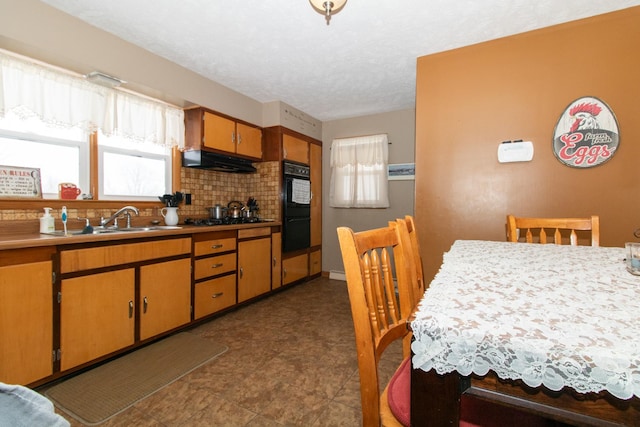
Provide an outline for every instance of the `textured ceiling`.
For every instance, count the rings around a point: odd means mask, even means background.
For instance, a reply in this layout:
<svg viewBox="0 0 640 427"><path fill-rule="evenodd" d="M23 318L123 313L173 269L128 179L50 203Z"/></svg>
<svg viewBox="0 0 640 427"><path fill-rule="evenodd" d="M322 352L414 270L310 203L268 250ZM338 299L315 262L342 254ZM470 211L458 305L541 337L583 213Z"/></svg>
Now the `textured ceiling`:
<svg viewBox="0 0 640 427"><path fill-rule="evenodd" d="M350 0L327 26L323 16L314 10L307 0L41 0L52 6L260 102L282 101L322 121L373 114L415 107L415 59L421 56L637 5L640 0L409 0L392 1L372 0ZM569 51L571 46L561 46Z"/></svg>

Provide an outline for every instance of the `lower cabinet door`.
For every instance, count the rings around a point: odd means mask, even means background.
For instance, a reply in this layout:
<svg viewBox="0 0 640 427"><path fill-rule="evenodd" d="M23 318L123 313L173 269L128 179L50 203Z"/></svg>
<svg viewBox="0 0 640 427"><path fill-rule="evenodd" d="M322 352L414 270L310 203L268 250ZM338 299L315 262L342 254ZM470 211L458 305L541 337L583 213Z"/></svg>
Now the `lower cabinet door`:
<svg viewBox="0 0 640 427"><path fill-rule="evenodd" d="M297 256L283 260L282 263L283 285L286 285L296 281L307 277L309 272L308 265L308 261L309 259L308 254L302 254Z"/></svg>
<svg viewBox="0 0 640 427"><path fill-rule="evenodd" d="M53 374L52 352L53 348L53 297L51 281L52 273L52 261L38 262L0 267L0 382L25 385Z"/></svg>
<svg viewBox="0 0 640 427"><path fill-rule="evenodd" d="M195 284L195 307L194 318L198 319L236 304L236 275L233 274Z"/></svg>
<svg viewBox="0 0 640 427"><path fill-rule="evenodd" d="M134 302L135 294L135 272L133 268L125 269L61 280L60 327L61 370L64 371L134 344L135 308Z"/></svg>
<svg viewBox="0 0 640 427"><path fill-rule="evenodd" d="M322 263L321 250L315 250L310 253L309 258L310 256L309 269L309 275L311 276L319 274L322 272Z"/></svg>
<svg viewBox="0 0 640 427"><path fill-rule="evenodd" d="M271 289L271 237L254 240L242 241L238 244L238 302L242 302L270 291Z"/></svg>
<svg viewBox="0 0 640 427"><path fill-rule="evenodd" d="M140 326L140 339L144 340L180 326L184 325L190 321L191 291L191 262L190 258L147 265L140 267L140 300L139 304Z"/></svg>

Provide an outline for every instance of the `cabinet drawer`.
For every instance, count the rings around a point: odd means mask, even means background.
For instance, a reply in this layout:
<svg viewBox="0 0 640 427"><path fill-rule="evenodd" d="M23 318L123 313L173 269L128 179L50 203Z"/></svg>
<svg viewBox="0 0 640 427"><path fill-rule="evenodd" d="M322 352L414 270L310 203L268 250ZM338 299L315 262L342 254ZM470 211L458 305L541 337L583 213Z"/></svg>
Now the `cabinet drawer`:
<svg viewBox="0 0 640 427"><path fill-rule="evenodd" d="M284 260L282 266L283 272L283 284L288 284L293 282L308 277L308 254L303 254Z"/></svg>
<svg viewBox="0 0 640 427"><path fill-rule="evenodd" d="M65 273L125 264L130 264L136 262L160 258L185 254L191 252L191 238L180 238L162 241L152 241L137 243L116 244L108 246L97 247L82 249L64 250L60 252L60 267L61 273Z"/></svg>
<svg viewBox="0 0 640 427"><path fill-rule="evenodd" d="M213 239L199 242L195 242L194 247L194 254L196 257L206 255L224 252L231 251L236 249L236 237L226 238Z"/></svg>
<svg viewBox="0 0 640 427"><path fill-rule="evenodd" d="M194 279L196 280L237 270L236 269L236 252L228 254L201 259L195 261Z"/></svg>
<svg viewBox="0 0 640 427"><path fill-rule="evenodd" d="M228 307L234 305L236 301L236 275L231 275L199 283L195 285L195 309L194 318L197 319Z"/></svg>

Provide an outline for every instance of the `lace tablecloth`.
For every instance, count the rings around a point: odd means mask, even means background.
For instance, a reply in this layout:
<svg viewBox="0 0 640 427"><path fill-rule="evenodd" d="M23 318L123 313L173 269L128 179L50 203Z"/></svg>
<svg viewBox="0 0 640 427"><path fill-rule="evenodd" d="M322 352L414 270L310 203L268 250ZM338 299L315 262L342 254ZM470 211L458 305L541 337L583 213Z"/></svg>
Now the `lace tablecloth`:
<svg viewBox="0 0 640 427"><path fill-rule="evenodd" d="M606 391L621 399L640 397L640 277L627 273L624 261L625 249L583 246L567 246L481 241L456 241L444 257L443 265L428 289L411 324L415 339L412 345L414 367L427 371L434 369L440 374L456 371L465 376L473 373L483 376L491 370L504 379L520 379L532 387L544 386L555 391L567 386L581 393Z"/></svg>

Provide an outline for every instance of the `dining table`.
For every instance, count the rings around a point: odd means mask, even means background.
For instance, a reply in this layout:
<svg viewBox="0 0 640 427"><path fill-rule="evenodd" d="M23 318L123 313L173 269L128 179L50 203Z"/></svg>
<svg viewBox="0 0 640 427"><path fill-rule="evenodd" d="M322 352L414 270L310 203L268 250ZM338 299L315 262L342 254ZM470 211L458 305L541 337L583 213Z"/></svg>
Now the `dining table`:
<svg viewBox="0 0 640 427"><path fill-rule="evenodd" d="M536 414L552 420L575 426L640 426L640 276L633 275L626 269L624 248L520 243L458 239L444 255L442 265L423 296L412 319L411 426L458 426L462 396L466 394Z"/></svg>

